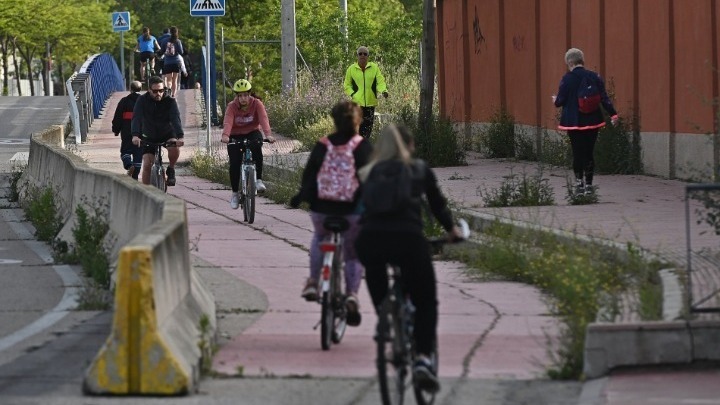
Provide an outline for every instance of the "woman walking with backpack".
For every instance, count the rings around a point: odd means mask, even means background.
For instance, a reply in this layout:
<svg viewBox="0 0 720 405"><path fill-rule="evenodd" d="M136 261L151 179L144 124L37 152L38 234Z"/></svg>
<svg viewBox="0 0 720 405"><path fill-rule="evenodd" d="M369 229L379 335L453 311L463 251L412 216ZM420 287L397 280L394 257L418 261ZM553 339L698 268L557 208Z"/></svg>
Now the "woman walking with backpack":
<svg viewBox="0 0 720 405"><path fill-rule="evenodd" d="M170 37L164 45L162 49L163 57L163 67L162 72L166 88L169 89L171 97L176 97L179 86L179 75L181 71L182 57L184 51L182 43L179 39L178 27L172 26L170 29Z"/></svg>
<svg viewBox="0 0 720 405"><path fill-rule="evenodd" d="M552 96L555 107L563 107L558 129L567 131L571 144L573 156L573 169L575 176L575 193L589 195L594 192L593 182L594 172L594 148L597 138L599 129L605 125L605 120L600 105L606 110L614 126L618 118L617 114L607 94L603 80L598 74L584 68L584 54L580 49L572 48L565 53L565 61L569 72L564 75L560 83L557 96Z"/></svg>
<svg viewBox="0 0 720 405"><path fill-rule="evenodd" d="M333 107L331 113L335 126L335 132L319 140L311 152L303 173L300 190L290 201L290 206L297 208L303 200L309 203L314 232L310 248L310 274L303 288L301 296L310 302L318 299L318 287L320 271L322 266L322 255L319 244L332 233L324 228L323 223L327 216L343 216L349 221L349 229L343 232L343 255L345 262L347 321L348 326L358 326L361 321L357 296L361 282L363 269L357 257L354 246L359 227L358 223L360 218L358 207L360 192L360 184L356 171L367 163L372 150L370 142L359 135L359 128L362 121L362 111L356 103L344 100Z"/></svg>
<svg viewBox="0 0 720 405"><path fill-rule="evenodd" d="M435 175L424 161L412 158L414 142L408 129L391 125L381 131L370 163L361 169L359 174L363 184L362 202L365 209L362 220L362 228L356 242L358 256L366 271L366 281L375 309L379 308L388 292L387 264L398 265L402 271L402 281L416 309L414 332L417 356L413 369L413 377L424 389L435 392L440 388L435 369L430 359L435 350L437 339L438 304L435 273L432 263L430 247L423 233L422 212L422 198L426 197L431 212L447 232L450 239L461 239L462 232L453 224L453 219L444 197L439 189Z"/></svg>

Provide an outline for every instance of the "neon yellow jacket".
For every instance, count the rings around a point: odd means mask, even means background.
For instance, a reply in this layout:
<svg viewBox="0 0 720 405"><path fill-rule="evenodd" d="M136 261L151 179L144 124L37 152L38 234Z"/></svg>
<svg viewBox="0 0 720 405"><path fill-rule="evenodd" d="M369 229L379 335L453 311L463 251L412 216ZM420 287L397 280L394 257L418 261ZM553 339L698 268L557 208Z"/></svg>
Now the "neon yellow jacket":
<svg viewBox="0 0 720 405"><path fill-rule="evenodd" d="M387 91L385 80L377 65L373 62L368 62L364 71L360 67L356 62L347 69L344 82L344 90L347 95L351 97L353 101L357 103L362 107L377 106L377 96Z"/></svg>

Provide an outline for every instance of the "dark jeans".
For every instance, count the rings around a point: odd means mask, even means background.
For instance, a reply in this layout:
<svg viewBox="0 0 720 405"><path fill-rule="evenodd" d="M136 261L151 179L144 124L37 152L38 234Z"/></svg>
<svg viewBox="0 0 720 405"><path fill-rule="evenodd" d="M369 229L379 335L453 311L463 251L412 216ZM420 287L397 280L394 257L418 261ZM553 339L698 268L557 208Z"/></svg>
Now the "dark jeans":
<svg viewBox="0 0 720 405"><path fill-rule="evenodd" d="M373 129L374 119L374 115L375 107L361 107L363 114L363 120L360 126L359 131L361 136L367 139L370 137Z"/></svg>
<svg viewBox="0 0 720 405"><path fill-rule="evenodd" d="M238 144L229 145L227 145L227 150L229 158L229 172L232 190L234 192L238 192L239 188L239 184L241 176L240 171L243 157L242 150L242 146ZM257 130L245 135L231 135L230 139L239 139L246 138L251 141L258 141L251 143L250 148L256 168L257 179L262 179L263 158L262 149L262 142L263 138L261 132Z"/></svg>
<svg viewBox="0 0 720 405"><path fill-rule="evenodd" d="M594 147L597 140L598 133L598 129L592 129L590 130L572 130L568 131L573 155L573 169L576 179L585 179L585 183L589 185L593 184L594 168Z"/></svg>
<svg viewBox="0 0 720 405"><path fill-rule="evenodd" d="M143 149L134 145L130 143L123 142L121 148L120 154L124 169L127 170L132 166L136 166L132 177L137 180L141 170L142 162Z"/></svg>
<svg viewBox="0 0 720 405"><path fill-rule="evenodd" d="M398 265L402 270L402 281L407 292L416 308L414 336L418 353L429 355L434 352L435 345L438 313L438 306L435 275L429 246L423 235L415 232L397 232L365 231L361 229L356 244L356 250L361 263L365 266L366 282L374 305L377 310L388 292L388 282L387 263Z"/></svg>

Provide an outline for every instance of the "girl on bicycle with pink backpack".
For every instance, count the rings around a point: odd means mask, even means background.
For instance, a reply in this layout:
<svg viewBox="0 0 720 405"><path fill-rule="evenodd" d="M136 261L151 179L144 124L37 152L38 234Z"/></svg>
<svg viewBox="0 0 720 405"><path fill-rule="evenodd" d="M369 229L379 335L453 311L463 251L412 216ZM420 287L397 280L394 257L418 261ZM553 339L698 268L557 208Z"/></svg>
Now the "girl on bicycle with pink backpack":
<svg viewBox="0 0 720 405"><path fill-rule="evenodd" d="M303 173L300 190L290 201L291 207L298 207L303 200L309 203L314 231L310 249L310 274L300 295L308 301L318 300L318 285L320 272L322 265L322 254L319 244L332 233L323 227L323 222L327 216L343 216L348 220L349 228L343 232L343 255L345 262L345 269L347 320L348 326L358 326L361 320L357 295L362 277L363 269L357 257L354 246L359 229L358 222L360 218L359 208L360 184L356 171L368 162L372 149L370 142L359 135L359 128L362 121L362 111L358 105L351 101L341 101L333 107L331 113L335 127L335 132L319 140L311 152Z"/></svg>

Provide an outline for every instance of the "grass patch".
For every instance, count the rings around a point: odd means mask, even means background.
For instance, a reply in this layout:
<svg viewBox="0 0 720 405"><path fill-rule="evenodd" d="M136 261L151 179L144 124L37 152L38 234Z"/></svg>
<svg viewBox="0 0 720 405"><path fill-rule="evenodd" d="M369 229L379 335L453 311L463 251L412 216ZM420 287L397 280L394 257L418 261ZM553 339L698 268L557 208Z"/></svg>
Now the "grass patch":
<svg viewBox="0 0 720 405"><path fill-rule="evenodd" d="M547 294L552 315L558 317L563 323L559 336L550 344L552 364L547 372L550 377L560 379L572 379L581 377L583 365L583 350L587 325L595 320L601 308L612 307L624 291L640 291L641 306L635 309L644 320L658 319L657 303L662 301L662 294L657 273L662 264L644 260L639 250L629 244L624 252L596 243L564 239L553 234L536 230L523 230L499 223L495 223L484 230L480 236L482 243L464 247L458 246L446 251L448 258L461 260L468 264L470 275L479 278L495 277L534 285Z"/></svg>
<svg viewBox="0 0 720 405"><path fill-rule="evenodd" d="M524 172L519 176L511 172L509 175L505 176L503 181L498 188L487 190L483 190L479 193L483 199L485 207L505 207L528 206L540 206L555 205L553 189L549 183L549 179L543 177L542 167L538 172L534 175L528 175Z"/></svg>
<svg viewBox="0 0 720 405"><path fill-rule="evenodd" d="M209 152L197 151L192 157L190 161L190 167L194 175L228 187L230 186L229 169L229 162L224 154L221 158L220 152Z"/></svg>

